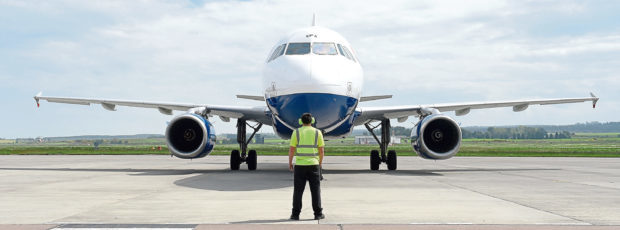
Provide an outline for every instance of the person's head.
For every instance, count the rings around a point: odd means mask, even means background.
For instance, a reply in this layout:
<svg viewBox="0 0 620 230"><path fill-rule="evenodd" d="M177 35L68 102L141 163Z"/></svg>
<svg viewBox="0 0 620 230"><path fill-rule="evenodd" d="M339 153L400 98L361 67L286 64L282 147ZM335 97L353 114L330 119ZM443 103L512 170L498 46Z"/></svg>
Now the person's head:
<svg viewBox="0 0 620 230"><path fill-rule="evenodd" d="M300 117L302 123L304 124L302 125L309 125L313 123L314 119L310 113L304 113L301 117L301 119Z"/></svg>

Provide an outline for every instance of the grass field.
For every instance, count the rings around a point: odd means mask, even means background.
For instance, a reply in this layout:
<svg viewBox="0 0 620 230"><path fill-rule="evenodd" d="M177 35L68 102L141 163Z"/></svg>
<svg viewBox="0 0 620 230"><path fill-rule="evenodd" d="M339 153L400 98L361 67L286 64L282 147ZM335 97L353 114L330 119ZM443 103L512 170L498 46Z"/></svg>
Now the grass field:
<svg viewBox="0 0 620 230"><path fill-rule="evenodd" d="M481 139L464 139L459 152L456 156L500 156L521 157L525 156L536 157L620 157L620 138L617 133L608 133L606 134L579 134L571 139L527 140ZM77 155L98 154L124 155L131 154L160 154L165 155L169 154L163 139L145 139L143 140L130 140L126 143L120 144L102 144L96 151L90 142L68 143L62 142L54 143L20 144L4 143L0 144L0 155L15 154L73 154ZM372 149L377 149L379 146L369 145L353 145L351 140L347 139L343 141L327 141L326 146L326 155L354 155L367 156ZM266 140L266 144L253 144L248 148L257 150L260 155L286 155L288 151L288 141L275 139ZM400 156L411 156L415 155L410 144L399 144L391 146ZM231 150L239 148L233 144L217 145L211 154L220 155L228 155ZM162 150L152 150L156 146L162 146Z"/></svg>

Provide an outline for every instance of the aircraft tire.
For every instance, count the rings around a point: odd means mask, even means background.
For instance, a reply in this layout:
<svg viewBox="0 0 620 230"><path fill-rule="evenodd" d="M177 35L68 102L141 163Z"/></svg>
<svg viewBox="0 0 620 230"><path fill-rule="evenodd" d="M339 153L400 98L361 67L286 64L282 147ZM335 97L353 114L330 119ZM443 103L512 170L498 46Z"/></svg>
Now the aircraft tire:
<svg viewBox="0 0 620 230"><path fill-rule="evenodd" d="M387 157L387 161L386 163L389 171L390 170L396 170L397 168L397 155L395 150L389 150L388 153Z"/></svg>
<svg viewBox="0 0 620 230"><path fill-rule="evenodd" d="M378 150L371 150L370 157L370 167L372 171L378 170L380 165L381 161Z"/></svg>
<svg viewBox="0 0 620 230"><path fill-rule="evenodd" d="M256 170L257 166L257 154L256 150L249 150L246 162L247 162L248 168L248 170Z"/></svg>
<svg viewBox="0 0 620 230"><path fill-rule="evenodd" d="M239 150L233 150L231 151L230 160L230 166L231 170L239 170L241 162L241 158Z"/></svg>

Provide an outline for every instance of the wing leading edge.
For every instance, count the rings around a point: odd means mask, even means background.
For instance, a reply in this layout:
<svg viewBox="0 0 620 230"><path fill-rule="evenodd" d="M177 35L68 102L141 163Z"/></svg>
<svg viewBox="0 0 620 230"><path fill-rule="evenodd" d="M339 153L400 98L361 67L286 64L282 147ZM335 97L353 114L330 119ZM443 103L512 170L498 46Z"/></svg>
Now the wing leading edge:
<svg viewBox="0 0 620 230"><path fill-rule="evenodd" d="M438 110L439 112L454 111L457 116L467 115L472 109L481 109L505 107L513 107L513 111L518 112L525 110L531 105L545 105L556 104L577 103L591 101L594 109L599 98L590 92L591 97L577 98L544 99L530 100L503 101L487 102L453 103L439 104L404 106L380 107L362 107L357 109L361 113L358 119L356 120L355 125L362 125L372 120L392 119L396 119L400 122L406 121L409 116L421 116L425 115L434 109Z"/></svg>
<svg viewBox="0 0 620 230"><path fill-rule="evenodd" d="M268 110L265 106L252 107L236 106L210 105L202 104L177 103L161 102L136 101L128 100L102 99L63 97L52 97L44 96L40 93L34 97L38 107L40 100L43 100L54 103L59 103L83 105L98 104L102 105L106 110L115 111L117 106L121 106L158 109L161 114L172 115L172 111L178 111L199 112L211 116L219 116L220 119L227 122L231 118L237 119L242 118L248 120L253 120L266 125L271 125L271 121Z"/></svg>

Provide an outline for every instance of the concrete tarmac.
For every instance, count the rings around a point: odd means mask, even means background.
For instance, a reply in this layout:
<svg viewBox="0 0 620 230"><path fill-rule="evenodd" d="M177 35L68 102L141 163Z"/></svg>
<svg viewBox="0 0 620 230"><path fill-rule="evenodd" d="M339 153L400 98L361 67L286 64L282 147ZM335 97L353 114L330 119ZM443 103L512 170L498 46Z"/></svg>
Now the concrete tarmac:
<svg viewBox="0 0 620 230"><path fill-rule="evenodd" d="M321 229L347 229L347 225L366 230L384 224L401 229L419 229L413 226L425 226L429 229L467 229L471 225L514 226L506 229L539 229L547 226L600 227L591 229L620 229L620 183L620 158L499 158L459 157L442 161L431 161L413 157L398 157L398 171L388 171L383 164L380 171L369 171L369 157L346 157L326 156L322 186L323 203L326 219L319 222L313 220L309 191L307 188L300 221L289 221L292 193L292 173L287 170L287 156L258 156L258 171L248 171L244 164L241 171L229 171L228 156L209 156L203 159L185 160L158 155L132 156L32 156L0 155L0 226L68 226L80 224L193 224L201 228L199 224L224 224L230 228L232 224L321 224ZM352 224L373 224L365 227Z"/></svg>

